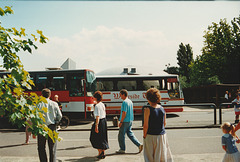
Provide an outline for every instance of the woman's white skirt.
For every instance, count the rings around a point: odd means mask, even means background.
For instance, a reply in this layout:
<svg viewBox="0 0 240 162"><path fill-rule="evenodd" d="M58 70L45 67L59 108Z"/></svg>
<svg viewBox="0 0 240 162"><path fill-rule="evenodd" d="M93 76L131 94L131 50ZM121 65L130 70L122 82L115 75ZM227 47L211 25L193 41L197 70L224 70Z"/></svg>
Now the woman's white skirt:
<svg viewBox="0 0 240 162"><path fill-rule="evenodd" d="M162 135L151 135L147 134L146 138L144 140L144 158L145 162L173 162L172 154L169 147L167 138L166 134Z"/></svg>
<svg viewBox="0 0 240 162"><path fill-rule="evenodd" d="M230 154L226 153L223 159L223 162L240 162L240 152L235 152L237 153Z"/></svg>

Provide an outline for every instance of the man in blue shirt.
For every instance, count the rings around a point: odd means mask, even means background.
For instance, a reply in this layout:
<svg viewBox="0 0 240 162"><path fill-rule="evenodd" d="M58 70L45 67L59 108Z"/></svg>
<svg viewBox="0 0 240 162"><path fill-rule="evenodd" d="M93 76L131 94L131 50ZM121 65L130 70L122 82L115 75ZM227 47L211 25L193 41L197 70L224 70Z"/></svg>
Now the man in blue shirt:
<svg viewBox="0 0 240 162"><path fill-rule="evenodd" d="M133 109L133 105L132 101L128 98L128 94L127 90L123 89L120 92L120 96L123 101L121 108L121 112L120 117L118 140L120 148L120 150L116 151L116 153L123 154L124 154L126 149L125 144L125 135L127 132L127 135L132 142L138 147L139 151L139 153L143 150L143 146L137 139L132 131L132 122L134 119Z"/></svg>

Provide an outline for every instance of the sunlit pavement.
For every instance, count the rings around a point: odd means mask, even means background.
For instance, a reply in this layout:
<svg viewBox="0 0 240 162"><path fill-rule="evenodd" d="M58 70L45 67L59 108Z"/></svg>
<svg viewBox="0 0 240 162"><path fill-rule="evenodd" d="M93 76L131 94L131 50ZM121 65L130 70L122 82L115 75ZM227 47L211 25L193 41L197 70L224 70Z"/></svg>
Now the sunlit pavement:
<svg viewBox="0 0 240 162"><path fill-rule="evenodd" d="M168 114L167 119L167 134L170 146L173 156L175 162L218 162L223 160L224 152L221 147L221 138L222 134L221 129L219 129L220 124L214 125L213 122L214 113L212 109L185 108L184 112ZM89 139L89 131L93 122L82 124L74 122L67 128L59 131L61 137L63 137L63 141L58 144L57 157L58 161L86 162L94 161L98 161L96 157L96 150L92 148ZM25 138L25 132L11 129L8 130L0 129L0 162L13 162L11 161L24 162L28 161L33 162L38 161L37 148L37 144L36 139L31 139L30 145L22 145ZM144 161L143 153L138 154L136 149L126 137L127 148L128 146L127 154L121 155L115 154L115 152L118 148L117 136L118 128L113 126L112 117L109 117L108 121L109 137L110 149L106 151L106 158L100 161L130 161L128 162L137 161ZM133 129L136 136L142 141L142 124L141 117L136 117L133 123ZM223 122L227 121L232 122L234 121L234 113L233 109L224 109L222 112L222 116ZM217 110L217 119L219 119L219 115Z"/></svg>

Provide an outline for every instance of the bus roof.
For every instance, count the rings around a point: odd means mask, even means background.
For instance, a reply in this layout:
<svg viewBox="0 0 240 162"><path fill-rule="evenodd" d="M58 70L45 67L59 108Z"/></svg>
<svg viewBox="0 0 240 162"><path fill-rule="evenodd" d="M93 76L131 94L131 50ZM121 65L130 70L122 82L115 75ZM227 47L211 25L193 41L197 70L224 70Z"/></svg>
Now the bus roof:
<svg viewBox="0 0 240 162"><path fill-rule="evenodd" d="M62 72L68 72L66 73L70 72L85 71L90 71L94 72L92 70L86 69L70 69L72 70L66 69L63 69L59 70L47 70L43 71L45 70L39 71L27 71L30 73L46 73L57 72L55 73Z"/></svg>
<svg viewBox="0 0 240 162"><path fill-rule="evenodd" d="M179 76L177 75L167 74L169 75L105 75L99 76L101 75L96 75L96 78L103 78L101 79L110 78L160 78L158 77L165 78L175 78Z"/></svg>
<svg viewBox="0 0 240 162"><path fill-rule="evenodd" d="M70 70L66 69L62 69L60 70L48 70L34 71L27 71L30 73L69 73L81 71L86 71L84 70L89 71L94 72L92 70L86 69L74 69ZM12 73L10 71L6 71L4 72L0 72L0 74L5 74Z"/></svg>

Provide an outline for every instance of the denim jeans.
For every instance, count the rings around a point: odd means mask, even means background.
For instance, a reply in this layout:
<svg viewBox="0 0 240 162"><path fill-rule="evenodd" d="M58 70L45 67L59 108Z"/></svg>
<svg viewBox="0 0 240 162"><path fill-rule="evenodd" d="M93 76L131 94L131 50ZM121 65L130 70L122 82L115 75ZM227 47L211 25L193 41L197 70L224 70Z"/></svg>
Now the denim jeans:
<svg viewBox="0 0 240 162"><path fill-rule="evenodd" d="M118 139L120 149L125 151L126 150L125 143L125 135L127 132L127 135L132 142L133 142L138 148L141 144L135 136L131 129L132 129L132 122L123 122L122 125L119 130Z"/></svg>

